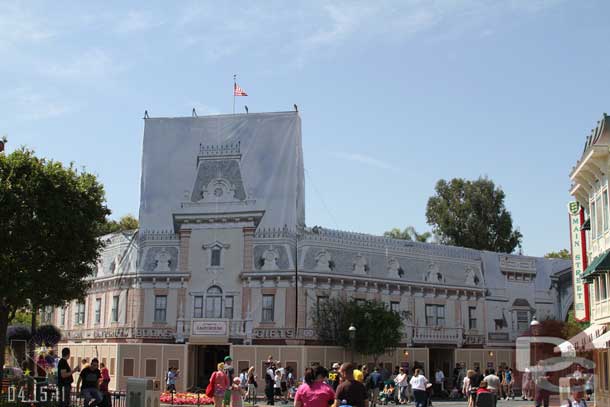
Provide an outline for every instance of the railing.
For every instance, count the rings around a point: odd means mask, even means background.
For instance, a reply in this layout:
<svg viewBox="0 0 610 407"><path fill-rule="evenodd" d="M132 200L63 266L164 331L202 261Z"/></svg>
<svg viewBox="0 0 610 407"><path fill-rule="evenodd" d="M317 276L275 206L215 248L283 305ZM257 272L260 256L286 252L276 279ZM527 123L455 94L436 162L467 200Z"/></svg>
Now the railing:
<svg viewBox="0 0 610 407"><path fill-rule="evenodd" d="M411 325L406 327L406 336L407 342L411 342L414 344L454 344L460 347L464 342L464 332L463 328L453 328L438 326L439 327L431 326L415 326Z"/></svg>

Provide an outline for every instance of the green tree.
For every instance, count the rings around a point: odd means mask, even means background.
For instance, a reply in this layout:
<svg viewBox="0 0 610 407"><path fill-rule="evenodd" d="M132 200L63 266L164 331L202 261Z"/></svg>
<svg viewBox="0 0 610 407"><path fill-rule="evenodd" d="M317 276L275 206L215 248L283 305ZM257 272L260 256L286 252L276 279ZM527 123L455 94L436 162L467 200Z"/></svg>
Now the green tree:
<svg viewBox="0 0 610 407"><path fill-rule="evenodd" d="M355 300L349 300L342 298L332 298L321 302L311 312L314 328L320 340L325 344L355 349L362 354L373 356L374 360L392 348L398 347L401 342L405 316L389 309L385 303L378 301L365 301L360 303ZM354 338L350 337L349 328L352 324L357 329Z"/></svg>
<svg viewBox="0 0 610 407"><path fill-rule="evenodd" d="M566 249L562 249L556 252L550 252L544 255L545 258L550 258L567 259L567 260L571 259L571 253Z"/></svg>
<svg viewBox="0 0 610 407"><path fill-rule="evenodd" d="M576 320L574 315L574 311L572 308L568 313L567 320L563 328L563 333L564 337L568 339L573 337L580 333L586 329L590 326L590 322L580 322Z"/></svg>
<svg viewBox="0 0 610 407"><path fill-rule="evenodd" d="M413 226L409 226L402 230L399 228L394 228L389 231L384 232L384 236L389 238L405 240L421 242L428 242L433 235L429 232L418 233Z"/></svg>
<svg viewBox="0 0 610 407"><path fill-rule="evenodd" d="M71 300L81 298L90 286L87 277L93 274L93 268L102 245L97 233L109 212L104 203L104 189L93 174L78 171L73 165L65 166L57 162L36 157L32 151L20 148L9 155L0 155L0 282L0 367L4 362L4 352L8 322L16 317L18 311L28 308L32 315L45 306L60 306Z"/></svg>
<svg viewBox="0 0 610 407"><path fill-rule="evenodd" d="M10 323L20 325L30 326L32 322L32 315L30 311L26 309L22 309L17 311L13 319L8 322Z"/></svg>
<svg viewBox="0 0 610 407"><path fill-rule="evenodd" d="M129 214L121 217L119 221L106 219L104 223L101 226L98 234L101 235L122 231L133 230L138 229L139 225L138 221L133 215Z"/></svg>
<svg viewBox="0 0 610 407"><path fill-rule="evenodd" d="M438 236L441 243L481 250L510 253L521 246L522 236L518 229L513 229L512 217L504 205L505 195L503 191L487 178L480 178L474 181L467 180L460 178L455 178L449 181L439 180L436 185L435 190L436 194L428 199L426 214L428 224L433 225L433 232Z"/></svg>

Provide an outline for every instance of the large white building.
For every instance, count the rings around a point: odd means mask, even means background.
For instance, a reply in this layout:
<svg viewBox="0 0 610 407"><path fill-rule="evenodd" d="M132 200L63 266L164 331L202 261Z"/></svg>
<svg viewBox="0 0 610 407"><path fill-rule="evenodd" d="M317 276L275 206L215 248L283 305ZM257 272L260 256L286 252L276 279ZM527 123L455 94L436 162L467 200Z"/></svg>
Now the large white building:
<svg viewBox="0 0 610 407"><path fill-rule="evenodd" d="M514 338L527 329L534 314L538 319L551 318L564 319L571 305L570 262L398 240L364 234L305 226L303 163L300 116L295 112L176 118L150 118L145 120L141 181L140 230L103 236L107 245L98 262L97 273L84 304L73 303L49 316L64 332L75 359L97 355L109 366L115 387L124 388L127 376L162 377L168 366L177 366L184 372L178 389L204 385L219 358L231 352L238 369L253 365L260 369L269 354L300 371L313 362L327 364L352 357L345 349L319 345L309 317L318 302L334 296L381 300L405 315L404 346L382 357L382 362L393 365L421 363L427 371L440 365L448 375L456 361L483 368L504 364L514 366ZM398 225L409 219L396 219Z"/></svg>

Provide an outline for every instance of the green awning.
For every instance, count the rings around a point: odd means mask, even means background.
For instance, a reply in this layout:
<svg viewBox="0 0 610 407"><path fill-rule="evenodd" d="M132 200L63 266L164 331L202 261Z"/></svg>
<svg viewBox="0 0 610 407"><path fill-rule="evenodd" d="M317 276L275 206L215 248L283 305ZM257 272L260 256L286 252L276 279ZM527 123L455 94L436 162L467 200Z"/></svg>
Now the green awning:
<svg viewBox="0 0 610 407"><path fill-rule="evenodd" d="M582 275L581 278L589 283L596 275L598 275L602 272L606 272L610 271L610 251L608 251L596 257L586 269Z"/></svg>
<svg viewBox="0 0 610 407"><path fill-rule="evenodd" d="M583 223L580 229L582 231L586 231L591 229L590 224L590 218Z"/></svg>

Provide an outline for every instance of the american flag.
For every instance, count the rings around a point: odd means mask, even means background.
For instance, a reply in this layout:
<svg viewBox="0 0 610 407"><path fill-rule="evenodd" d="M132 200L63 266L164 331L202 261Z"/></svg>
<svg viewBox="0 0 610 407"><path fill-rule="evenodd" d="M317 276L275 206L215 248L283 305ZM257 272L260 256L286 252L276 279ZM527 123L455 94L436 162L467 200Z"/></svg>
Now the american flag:
<svg viewBox="0 0 610 407"><path fill-rule="evenodd" d="M234 96L248 96L246 92L236 83L234 83Z"/></svg>

